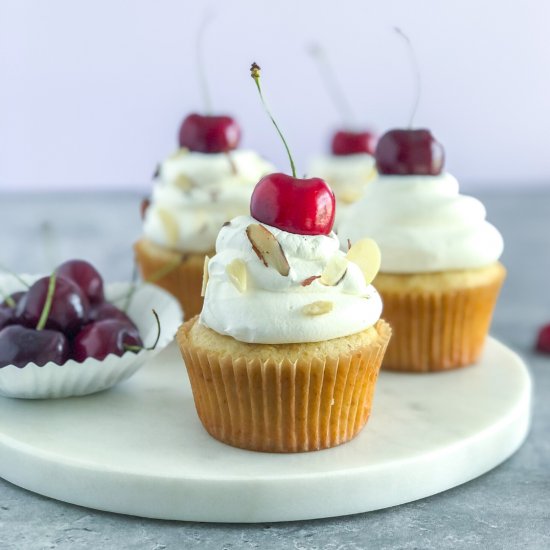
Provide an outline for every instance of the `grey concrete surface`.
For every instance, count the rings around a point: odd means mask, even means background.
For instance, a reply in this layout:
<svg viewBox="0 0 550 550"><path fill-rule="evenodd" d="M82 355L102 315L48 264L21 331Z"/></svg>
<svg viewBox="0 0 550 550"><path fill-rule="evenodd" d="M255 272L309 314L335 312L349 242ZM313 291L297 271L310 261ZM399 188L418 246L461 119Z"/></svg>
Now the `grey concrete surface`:
<svg viewBox="0 0 550 550"><path fill-rule="evenodd" d="M503 261L510 271L495 313L492 333L523 356L531 369L534 381L534 406L532 430L524 446L504 464L483 476L459 487L423 500L384 510L340 518L279 524L229 525L155 521L94 511L52 500L29 492L0 479L0 549L5 550L38 549L78 550L87 548L100 549L266 549L356 550L363 549L550 549L550 357L533 354L532 347L538 326L550 320L550 191L502 192L494 190L477 195L486 203L489 218L503 233L506 245ZM95 263L109 280L129 279L132 268L131 244L140 233L139 196L129 194L15 195L0 195L0 263L20 272L45 272L59 261L72 257L85 257Z"/></svg>

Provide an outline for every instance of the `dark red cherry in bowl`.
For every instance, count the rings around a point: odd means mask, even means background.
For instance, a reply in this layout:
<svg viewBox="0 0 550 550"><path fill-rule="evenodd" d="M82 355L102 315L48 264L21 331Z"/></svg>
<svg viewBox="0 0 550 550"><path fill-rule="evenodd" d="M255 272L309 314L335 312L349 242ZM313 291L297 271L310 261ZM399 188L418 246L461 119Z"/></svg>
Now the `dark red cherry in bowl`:
<svg viewBox="0 0 550 550"><path fill-rule="evenodd" d="M17 307L17 305L21 300L26 293L25 291L18 291L9 295L9 299L16 305L13 307ZM11 307L8 302L8 299L6 299L0 304L0 307L12 308Z"/></svg>
<svg viewBox="0 0 550 550"><path fill-rule="evenodd" d="M128 346L139 348L143 348L143 343L136 328L132 327L127 324L115 319L116 320L104 320L91 323L87 325L75 336L72 346L72 356L77 362L81 362L90 357L102 360L110 354L121 356L128 350Z"/></svg>
<svg viewBox="0 0 550 550"><path fill-rule="evenodd" d="M69 343L67 337L60 332L52 330L37 330L19 325L12 325L0 330L0 368L11 365L21 368L32 362L41 367L51 361L60 365L67 361L69 357Z"/></svg>
<svg viewBox="0 0 550 550"><path fill-rule="evenodd" d="M376 139L373 133L369 132L355 132L342 130L336 132L333 137L331 149L333 154L339 156L350 155L364 153L373 155L376 147Z"/></svg>
<svg viewBox="0 0 550 550"><path fill-rule="evenodd" d="M91 307L89 314L89 322L108 320L117 320L135 328L135 325L128 315L112 304L108 302L105 302Z"/></svg>
<svg viewBox="0 0 550 550"><path fill-rule="evenodd" d="M69 336L73 336L88 319L89 309L89 304L88 300L78 285L72 281L57 275L55 282L55 288L51 308L44 328L60 331ZM19 303L16 310L16 319L22 324L30 328L35 328L43 311L47 296L50 277L43 277L33 284Z"/></svg>
<svg viewBox="0 0 550 550"><path fill-rule="evenodd" d="M444 150L442 146L427 129L395 129L387 132L380 138L375 153L377 169L380 174L397 175L441 175L444 163Z"/></svg>
<svg viewBox="0 0 550 550"><path fill-rule="evenodd" d="M203 153L221 153L230 151L237 148L239 144L241 135L240 127L234 119L228 116L213 116L207 115L191 114L185 118L180 128L179 135L179 146L187 148L191 151Z"/></svg>
<svg viewBox="0 0 550 550"><path fill-rule="evenodd" d="M90 304L96 304L104 302L104 286L102 277L92 264L86 261L77 259L67 261L61 264L56 271L57 275L73 281L80 288L87 298Z"/></svg>
<svg viewBox="0 0 550 550"><path fill-rule="evenodd" d="M257 220L261 222L291 233L306 235L326 235L330 233L334 224L335 210L335 200L333 192L325 181L319 178L300 179L281 173L275 173L263 177L256 186L252 194L250 211L252 216Z"/></svg>

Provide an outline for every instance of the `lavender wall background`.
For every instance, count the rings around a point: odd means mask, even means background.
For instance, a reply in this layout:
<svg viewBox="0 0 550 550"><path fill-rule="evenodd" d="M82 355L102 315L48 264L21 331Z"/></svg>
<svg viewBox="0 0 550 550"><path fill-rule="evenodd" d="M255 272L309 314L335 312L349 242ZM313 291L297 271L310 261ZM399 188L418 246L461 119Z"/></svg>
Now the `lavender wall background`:
<svg viewBox="0 0 550 550"><path fill-rule="evenodd" d="M0 189L147 189L155 162L174 150L179 122L188 111L202 108L196 74L195 35L206 10L217 13L208 31L204 54L216 111L234 113L244 129L244 146L253 147L287 170L284 151L262 110L247 69L253 59L262 65L265 93L293 148L300 171L304 171L307 156L327 147L330 129L338 124L338 115L321 86L319 75L305 49L313 40L324 44L346 88L358 118L380 130L407 123L413 92L412 76L404 46L391 29L395 24L407 31L415 45L423 76L423 93L416 124L430 127L447 148L447 167L467 185L546 184L550 182L549 128L550 124L550 35L548 31L550 4L545 0L504 1L378 0L281 0L275 1L239 0L202 3L195 0L0 0Z"/></svg>

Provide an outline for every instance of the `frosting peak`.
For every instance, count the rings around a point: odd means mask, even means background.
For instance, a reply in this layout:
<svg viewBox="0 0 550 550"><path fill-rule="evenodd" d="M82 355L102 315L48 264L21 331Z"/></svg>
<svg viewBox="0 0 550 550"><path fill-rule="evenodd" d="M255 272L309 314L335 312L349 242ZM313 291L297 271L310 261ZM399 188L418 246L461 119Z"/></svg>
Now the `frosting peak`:
<svg viewBox="0 0 550 550"><path fill-rule="evenodd" d="M339 241L335 234L310 236L294 234L263 224L249 216L239 216L221 229L216 244L216 254L210 261L208 267L209 277L201 319L202 323L219 333L231 336L243 342L270 344L313 342L336 338L356 333L371 326L379 319L382 308L380 297L374 288L367 284L361 269L355 262L345 260L345 254L339 250ZM320 276L324 273L329 262L343 266L345 270L340 279L329 284L321 282ZM250 226L263 228L251 233ZM287 269L279 269L282 264Z"/></svg>
<svg viewBox="0 0 550 550"><path fill-rule="evenodd" d="M219 230L225 221L248 211L252 192L259 179L273 170L272 165L265 161L254 152L245 150L235 150L228 155L224 153L210 154L191 152L185 149L181 149L160 164L158 177L155 181L150 206L147 210L144 222L144 235L157 244L185 252L208 252L212 250Z"/></svg>
<svg viewBox="0 0 550 550"><path fill-rule="evenodd" d="M486 221L486 210L482 203L475 198L459 194L459 182L450 174L444 173L437 176L423 176L381 175L368 187L362 200L351 207L339 228L339 233L343 241L347 238L354 240L368 236L376 240L382 251L381 271L389 273L418 273L484 267L498 260L503 251L503 240L497 229Z"/></svg>

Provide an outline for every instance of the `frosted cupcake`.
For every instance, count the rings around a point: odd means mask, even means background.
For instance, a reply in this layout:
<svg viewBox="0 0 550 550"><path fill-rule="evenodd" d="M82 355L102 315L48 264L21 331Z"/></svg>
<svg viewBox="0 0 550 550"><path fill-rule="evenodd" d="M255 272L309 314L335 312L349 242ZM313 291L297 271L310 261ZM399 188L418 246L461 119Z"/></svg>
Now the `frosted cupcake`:
<svg viewBox="0 0 550 550"><path fill-rule="evenodd" d="M366 236L372 237L380 245L382 256L381 270L374 282L383 297L385 318L390 322L394 334L383 364L384 368L419 372L445 370L475 363L479 358L490 324L493 311L506 271L498 261L503 251L503 240L497 229L486 221L486 209L477 199L459 194L459 184L453 176L443 171L444 151L428 130L392 130L381 138L376 153L379 176L368 188L363 199L352 208L340 228L340 236L353 242Z"/></svg>
<svg viewBox="0 0 550 550"><path fill-rule="evenodd" d="M334 134L331 146L331 154L317 156L311 160L308 173L322 178L330 185L334 192L337 204L336 228L343 218L349 206L362 198L367 186L376 176L374 153L376 142L374 135L367 131L362 132L346 130L340 130Z"/></svg>
<svg viewBox="0 0 550 550"><path fill-rule="evenodd" d="M143 236L134 246L136 257L144 279L155 283L169 291L179 299L187 319L197 314L202 306L201 289L204 260L206 255L212 255L217 234L224 222L236 216L247 212L251 194L258 179L272 170L272 166L253 151L236 149L240 138L240 130L233 118L222 116L203 116L192 114L183 121L179 137L180 149L160 164L156 174L151 200L144 212Z"/></svg>
<svg viewBox="0 0 550 550"><path fill-rule="evenodd" d="M180 328L177 338L189 374L197 412L204 427L216 439L234 446L257 451L278 452L312 451L338 445L356 437L370 415L375 384L391 331L388 324L381 320L382 302L370 282L377 272L380 260L378 247L370 240L359 242L345 254L339 248L339 240L332 231L336 201L328 185L319 178L297 179L292 160L293 177L283 174L271 174L261 179L254 190L250 206L251 216L238 216L221 229L216 244L216 254L209 262L205 271L205 301L201 315L188 321ZM259 89L259 68L254 63L251 73Z"/></svg>

